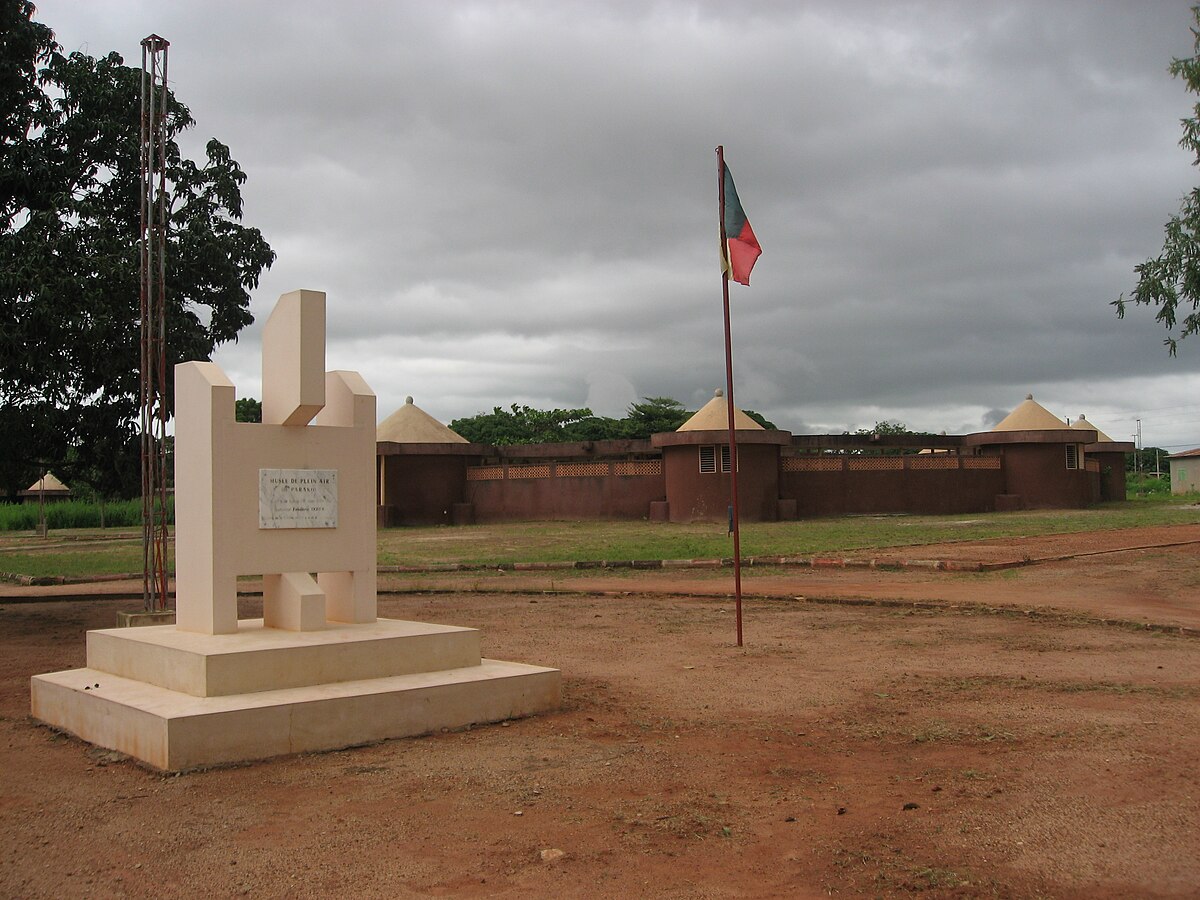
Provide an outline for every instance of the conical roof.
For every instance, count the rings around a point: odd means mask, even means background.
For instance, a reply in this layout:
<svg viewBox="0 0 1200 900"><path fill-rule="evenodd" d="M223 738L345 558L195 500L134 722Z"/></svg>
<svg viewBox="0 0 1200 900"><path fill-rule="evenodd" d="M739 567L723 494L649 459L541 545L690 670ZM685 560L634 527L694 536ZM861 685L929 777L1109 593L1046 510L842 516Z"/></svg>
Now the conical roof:
<svg viewBox="0 0 1200 900"><path fill-rule="evenodd" d="M412 396L407 396L404 404L377 426L377 441L400 443L468 443L468 441L415 405Z"/></svg>
<svg viewBox="0 0 1200 900"><path fill-rule="evenodd" d="M1112 442L1112 439L1095 426L1086 420L1084 415L1080 414L1076 422L1071 425L1072 428L1084 430L1092 430L1096 432L1096 442Z"/></svg>
<svg viewBox="0 0 1200 900"><path fill-rule="evenodd" d="M714 397L677 429L678 432L689 431L715 431L728 429L728 418L727 405L721 389L714 392ZM764 430L762 426L739 409L735 409L734 418L735 430Z"/></svg>
<svg viewBox="0 0 1200 900"><path fill-rule="evenodd" d="M1025 400L1019 405L1006 417L991 430L995 432L1016 431L1052 430L1064 429L1068 427L1064 421L1048 411L1034 400L1032 394L1028 394Z"/></svg>
<svg viewBox="0 0 1200 900"><path fill-rule="evenodd" d="M52 473L47 472L45 476L34 483L28 488L28 492L33 493L38 493L42 491L51 492L69 492L69 489Z"/></svg>

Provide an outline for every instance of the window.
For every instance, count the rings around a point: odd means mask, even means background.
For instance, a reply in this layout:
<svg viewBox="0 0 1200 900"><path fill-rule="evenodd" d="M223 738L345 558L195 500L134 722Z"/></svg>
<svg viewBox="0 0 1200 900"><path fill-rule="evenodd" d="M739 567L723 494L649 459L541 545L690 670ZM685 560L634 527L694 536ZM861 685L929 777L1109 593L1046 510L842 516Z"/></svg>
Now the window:
<svg viewBox="0 0 1200 900"><path fill-rule="evenodd" d="M1070 470L1080 468L1079 451L1079 445L1075 444L1068 444L1066 447L1066 468Z"/></svg>
<svg viewBox="0 0 1200 900"><path fill-rule="evenodd" d="M699 449L699 473L704 474L716 474L716 453L717 447L713 445L701 445ZM720 445L721 455L721 472L726 473L731 472L730 457L730 445Z"/></svg>

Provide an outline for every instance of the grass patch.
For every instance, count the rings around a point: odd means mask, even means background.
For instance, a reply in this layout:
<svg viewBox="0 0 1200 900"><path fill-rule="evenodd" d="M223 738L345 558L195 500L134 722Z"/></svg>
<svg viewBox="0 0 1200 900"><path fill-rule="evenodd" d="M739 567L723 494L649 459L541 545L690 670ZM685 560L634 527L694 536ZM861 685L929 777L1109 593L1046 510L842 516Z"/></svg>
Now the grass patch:
<svg viewBox="0 0 1200 900"><path fill-rule="evenodd" d="M389 529L379 532L379 563L385 565L417 565L440 562L492 565L508 562L720 558L732 555L732 540L723 524L692 524L588 521ZM1127 501L1087 509L974 514L970 516L851 516L776 523L748 523L741 528L742 556L808 556L841 552L854 552L950 542L1163 525L1200 523L1200 510L1169 502Z"/></svg>
<svg viewBox="0 0 1200 900"><path fill-rule="evenodd" d="M970 881L955 871L949 869L933 867L915 867L911 873L910 888L916 890L934 890L954 888Z"/></svg>
<svg viewBox="0 0 1200 900"><path fill-rule="evenodd" d="M379 532L377 560L382 565L460 564L490 566L513 562L670 560L730 557L733 543L723 524L652 524L646 521L604 522L587 521L386 529ZM742 530L742 556L805 556L865 553L940 543L1200 522L1200 509L1170 502L1140 500L1105 504L1090 509L976 514L969 516L851 516L776 523L747 523ZM50 526L48 542L29 532L5 532L0 541L0 571L42 576L102 574L142 571L140 537L130 542L104 540L105 532L62 528L54 522L68 520L73 503L47 504ZM114 503L106 507L106 523L115 526ZM23 507L9 507L24 515L30 512Z"/></svg>
<svg viewBox="0 0 1200 900"><path fill-rule="evenodd" d="M143 566L142 546L140 540L135 544L124 542L111 542L110 546L97 547L93 544L85 548L34 552L0 552L0 572L42 577L53 576L80 577L142 572ZM168 553L168 568L173 571L173 553Z"/></svg>
<svg viewBox="0 0 1200 900"><path fill-rule="evenodd" d="M961 732L943 720L935 719L923 724L911 733L911 740L915 743L932 743L953 740L961 736Z"/></svg>
<svg viewBox="0 0 1200 900"><path fill-rule="evenodd" d="M44 504L44 511L47 527L51 530L86 529L104 527L115 528L141 527L142 515L142 506L140 498L135 500L107 502L103 507L96 503L78 500L57 500ZM34 503L18 504L0 504L0 531L34 531L39 523L39 504ZM168 500L168 517L173 515L173 500Z"/></svg>

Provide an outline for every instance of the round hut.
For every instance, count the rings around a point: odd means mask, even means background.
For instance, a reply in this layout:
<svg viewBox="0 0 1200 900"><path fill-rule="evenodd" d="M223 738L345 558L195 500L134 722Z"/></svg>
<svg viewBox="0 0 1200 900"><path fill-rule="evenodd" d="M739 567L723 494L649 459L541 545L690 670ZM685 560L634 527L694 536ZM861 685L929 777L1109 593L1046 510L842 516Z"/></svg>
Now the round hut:
<svg viewBox="0 0 1200 900"><path fill-rule="evenodd" d="M728 427L728 408L722 390L717 389L712 399L674 431L652 435L652 445L662 450L666 495L666 515L661 517L673 522L725 521L729 515L731 492L731 458ZM790 433L766 430L740 409L735 409L734 420L738 456L739 518L743 521L776 521L779 517L779 447L790 444Z"/></svg>
<svg viewBox="0 0 1200 900"><path fill-rule="evenodd" d="M478 445L472 444L417 406L410 395L403 405L377 426L377 444L378 524L383 527L406 525L467 524L473 522L473 509L466 499L466 473L468 466L477 464L484 451Z"/></svg>
<svg viewBox="0 0 1200 900"><path fill-rule="evenodd" d="M965 436L965 445L978 447L980 452L998 453L1002 456L1005 475L1005 493L996 497L996 510L1044 508L1077 508L1086 506L1099 497L1098 478L1090 478L1085 463L1084 447L1095 442L1095 429L1076 429L1035 401L1032 394L1028 396L990 431Z"/></svg>

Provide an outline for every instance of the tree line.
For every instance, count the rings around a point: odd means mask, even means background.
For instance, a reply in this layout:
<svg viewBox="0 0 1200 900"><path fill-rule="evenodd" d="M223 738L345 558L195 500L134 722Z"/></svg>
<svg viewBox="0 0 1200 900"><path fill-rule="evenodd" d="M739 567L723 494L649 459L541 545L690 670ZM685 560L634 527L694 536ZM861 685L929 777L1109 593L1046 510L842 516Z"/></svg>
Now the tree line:
<svg viewBox="0 0 1200 900"><path fill-rule="evenodd" d="M619 419L595 415L590 408L541 410L513 403L507 410L498 406L490 412L454 419L448 427L470 442L498 446L503 445L629 439L648 439L652 434L677 430L693 413L680 402L670 397L649 397L629 405L625 417ZM745 410L747 414L765 428L774 429L775 425L753 410Z"/></svg>

